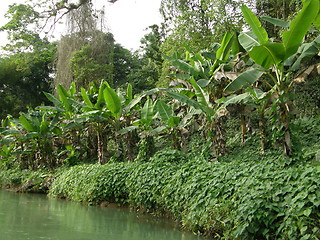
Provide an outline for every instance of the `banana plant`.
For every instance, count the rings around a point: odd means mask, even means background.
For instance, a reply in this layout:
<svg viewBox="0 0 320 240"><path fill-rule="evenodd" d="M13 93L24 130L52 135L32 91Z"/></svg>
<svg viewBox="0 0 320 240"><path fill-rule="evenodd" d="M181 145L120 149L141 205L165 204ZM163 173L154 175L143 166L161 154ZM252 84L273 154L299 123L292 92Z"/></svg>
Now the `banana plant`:
<svg viewBox="0 0 320 240"><path fill-rule="evenodd" d="M261 149L262 155L265 151L267 143L268 145L268 140L266 130L266 109L270 102L270 92L264 92L260 89L256 88L247 88L244 93L240 94L234 94L227 97L223 99L220 109L224 109L231 105L236 105L234 104L245 106L251 111L255 108L258 113L259 119L259 129ZM242 138L243 142L246 133L246 129L245 122L241 120Z"/></svg>
<svg viewBox="0 0 320 240"><path fill-rule="evenodd" d="M45 93L46 97L53 103L53 106L42 106L35 108L39 111L46 112L49 114L56 115L59 119L59 124L63 131L63 136L59 137L58 144L60 147L59 151L64 152L66 146L72 143L75 150L76 148L80 156L85 154L86 146L85 142L82 137L84 135L85 123L85 119L78 116L82 113L82 109L85 105L81 101L75 83L73 82L68 90L61 85L57 86L57 97L49 93ZM59 156L63 156L60 153Z"/></svg>
<svg viewBox="0 0 320 240"><path fill-rule="evenodd" d="M216 88L221 88L222 90L215 92L224 93L222 91L228 82L224 80L227 80L230 76L233 80L235 73L232 71L235 69L235 65L238 63L239 59L237 55L241 50L242 48L238 41L237 33L231 33L227 32L222 39L221 43L215 43L214 47L212 52L203 52L195 53L190 49L186 45L185 59L182 61L182 57L176 54L172 57L165 56L172 64L181 71L172 75L175 78L181 79L187 81L188 81L192 78L196 80L199 85L204 88L211 84ZM222 75L226 78L219 77L217 77ZM222 97L218 96L215 98L218 99Z"/></svg>
<svg viewBox="0 0 320 240"><path fill-rule="evenodd" d="M224 137L224 132L222 126L218 120L218 115L222 112L218 112L219 106L222 101L223 100L219 100L211 104L209 93L204 90L192 77L189 81L191 83L192 89L190 90L183 90L179 92L172 92L168 91L167 95L195 109L198 114L205 116L207 123L207 135L212 139L213 145L212 145L217 156L225 154L226 148ZM195 100L189 97L195 95Z"/></svg>
<svg viewBox="0 0 320 240"><path fill-rule="evenodd" d="M190 123L191 118L198 112L192 110L194 109L190 107L186 109L180 104L178 105L170 103L169 105L162 100L158 100L156 103L157 115L164 125L165 129L164 130L171 140L173 149L181 150L184 152L188 152L187 146L187 142L189 135L189 131L187 127ZM174 108L180 109L178 113L179 114L175 114Z"/></svg>
<svg viewBox="0 0 320 240"><path fill-rule="evenodd" d="M0 159L2 163L3 164L7 167L9 168L14 165L14 163L20 155L18 151L19 145L22 145L19 141L21 135L20 134L20 130L18 126L14 123L16 121L11 117L13 116L8 115L5 119L1 120L0 135Z"/></svg>
<svg viewBox="0 0 320 240"><path fill-rule="evenodd" d="M82 100L85 105L82 111L81 117L87 118L90 123L90 126L94 128L96 132L98 144L97 143L98 149L97 148L99 162L103 163L111 157L107 145L110 140L114 141L116 148L113 158L114 157L128 158L131 162L136 156L135 149L139 139L137 132L139 125L131 125L137 118L134 108L136 108L139 103L146 95L134 97L132 93L132 85L129 83L125 92L119 90L115 91L106 82L102 82L99 89L96 90L96 93L89 90L81 89ZM144 117L142 121L146 121L142 125L149 125L149 117Z"/></svg>
<svg viewBox="0 0 320 240"><path fill-rule="evenodd" d="M39 106L36 110L58 113L63 116L64 119L69 120L74 119L76 115L79 111L81 108L81 103L76 100L76 87L74 82L73 82L68 90L67 90L61 85L57 85L57 90L58 98L53 95L49 93L44 93L48 100L52 102L55 106Z"/></svg>
<svg viewBox="0 0 320 240"><path fill-rule="evenodd" d="M318 37L313 43L307 44L302 43L309 29L318 16L319 10L319 0L305 0L302 8L295 18L290 23L288 28L283 32L281 42L272 42L256 15L246 6L241 7L245 19L251 28L252 32L242 33L239 36L239 41L250 57L254 64L253 66L243 73L233 81L225 88L225 92L232 92L252 85L259 80L269 87L271 94L269 96L273 98L273 103L277 110L274 114L275 118L279 118L281 126L281 141L283 144L284 153L289 156L292 155L292 146L290 130L290 119L292 119L289 93L294 80L293 74L305 57L309 57L319 52L318 45L319 41Z"/></svg>
<svg viewBox="0 0 320 240"><path fill-rule="evenodd" d="M122 105L121 100L117 93L113 90L107 82L102 81L98 89L92 87L87 90L81 87L81 94L83 102L82 113L78 116L86 122L87 126L87 131L89 132L93 130L95 133L97 141L97 155L99 163L102 164L106 163L110 157L108 150L108 142L110 138L115 136L116 131L120 129L120 117L122 113Z"/></svg>
<svg viewBox="0 0 320 240"><path fill-rule="evenodd" d="M215 150L217 155L223 155L226 151L226 144L222 117L226 114L217 114L217 112L219 101L223 96L223 90L227 84L228 76L233 77L236 73L230 71L234 68L237 63L237 53L241 50L236 33L226 33L221 43L222 44L216 44L215 52L209 53L198 53L194 54L190 50L186 52L186 57L185 61L175 58L168 58L175 67L183 71L173 75L173 77L188 82L190 90L179 93L172 93L168 92L168 95L201 111L207 120L209 128L208 134L212 139ZM190 98L195 97L195 100Z"/></svg>
<svg viewBox="0 0 320 240"><path fill-rule="evenodd" d="M140 145L139 153L137 159L146 160L150 158L153 154L155 150L154 143L154 136L159 134L166 130L167 126L159 126L155 128L153 126L154 121L158 118L157 105L158 100L154 102L152 99L155 94L172 92L173 94L181 90L180 88L171 89L161 88L155 88L144 92L134 97L128 98L124 98L128 100L126 100L123 108L123 117L129 120L125 126L118 132L123 136L127 136L121 138L137 140L137 134L138 129L140 133ZM127 134L133 134L129 138ZM130 114L129 119L127 115L127 114ZM132 156L129 160L133 160ZM144 102L143 106L140 104Z"/></svg>
<svg viewBox="0 0 320 240"><path fill-rule="evenodd" d="M12 156L13 151L15 147L15 144L11 143L12 144L6 144L2 145L2 148L0 148L0 159L3 159L7 161L5 162L9 162L9 160Z"/></svg>
<svg viewBox="0 0 320 240"><path fill-rule="evenodd" d="M21 128L20 133L20 137L19 141L24 142L24 144L21 149L22 158L26 158L21 160L26 162L22 163L27 167L38 168L36 167L45 166L51 168L55 167L57 165L54 147L53 138L61 134L62 132L58 125L59 117L50 117L45 113L37 111L30 111L25 114L21 114L17 123Z"/></svg>
<svg viewBox="0 0 320 240"><path fill-rule="evenodd" d="M141 132L140 131L140 136L139 151L136 159L139 160L147 161L148 159L154 155L156 149L155 148L155 143L154 136L159 133L163 131L165 127L160 126L160 127L154 129L153 126L153 122L156 116L156 102L153 101L152 98L148 97L147 98L143 106L140 111L140 119L137 120L132 123L133 125L134 126L139 128Z"/></svg>

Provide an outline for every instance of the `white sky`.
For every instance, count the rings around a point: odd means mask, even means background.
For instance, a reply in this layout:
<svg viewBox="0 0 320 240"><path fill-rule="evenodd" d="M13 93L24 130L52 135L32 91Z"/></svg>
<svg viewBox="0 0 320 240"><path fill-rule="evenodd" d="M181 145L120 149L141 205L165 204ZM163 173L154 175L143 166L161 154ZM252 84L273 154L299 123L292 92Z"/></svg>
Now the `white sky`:
<svg viewBox="0 0 320 240"><path fill-rule="evenodd" d="M145 30L149 25L161 23L161 16L159 11L161 0L119 0L113 4L107 2L107 0L92 0L96 7L100 8L105 6L106 18L107 25L114 36L115 40L126 48L135 50L139 48L140 44L140 39L147 33ZM24 0L5 0L7 1L0 0L0 26L3 26L7 21L4 17L9 5L16 3L24 3ZM6 44L6 36L4 33L0 33L0 47ZM58 31L62 32L62 26L55 27Z"/></svg>

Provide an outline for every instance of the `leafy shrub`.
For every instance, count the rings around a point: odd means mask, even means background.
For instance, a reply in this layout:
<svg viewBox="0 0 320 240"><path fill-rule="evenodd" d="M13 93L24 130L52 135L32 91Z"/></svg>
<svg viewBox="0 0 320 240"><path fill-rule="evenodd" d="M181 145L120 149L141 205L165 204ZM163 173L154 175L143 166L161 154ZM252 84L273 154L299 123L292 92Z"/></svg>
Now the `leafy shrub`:
<svg viewBox="0 0 320 240"><path fill-rule="evenodd" d="M162 197L163 189L167 184L176 170L178 166L169 162L165 162L161 163L158 161L152 162L140 164L136 166L128 177L126 183L129 193L129 202L133 205L146 208L149 211L154 210L161 209L165 208Z"/></svg>
<svg viewBox="0 0 320 240"><path fill-rule="evenodd" d="M165 150L158 151L151 159L152 162L167 163L182 163L187 161L187 155L184 153L180 151L173 149L163 149Z"/></svg>
<svg viewBox="0 0 320 240"><path fill-rule="evenodd" d="M57 177L50 190L50 194L54 196L63 197L76 201L85 202L91 204L96 204L102 201L118 202L123 203L127 198L127 193L125 189L125 180L128 176L130 169L133 166L122 163L112 163L105 165L97 165L99 164L77 166L73 167L66 171L64 171Z"/></svg>

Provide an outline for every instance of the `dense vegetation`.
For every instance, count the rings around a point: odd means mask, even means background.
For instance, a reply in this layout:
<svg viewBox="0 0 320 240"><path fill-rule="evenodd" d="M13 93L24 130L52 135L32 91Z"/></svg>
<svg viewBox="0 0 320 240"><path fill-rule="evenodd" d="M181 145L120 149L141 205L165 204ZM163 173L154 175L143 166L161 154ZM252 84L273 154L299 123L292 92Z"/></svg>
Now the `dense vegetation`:
<svg viewBox="0 0 320 240"><path fill-rule="evenodd" d="M205 159L197 157L187 157L179 152L166 150L160 152L153 157L150 162L129 164L125 163L115 163L104 165L87 165L74 167L58 176L51 189L52 195L95 204L104 201L126 203L152 211L162 209L181 221L182 226L195 232L218 238L223 236L227 239L262 239L266 238L289 239L298 239L303 236L307 239L316 239L319 235L319 221L318 217L319 197L317 189L318 178L320 171L319 166L315 166L311 163L302 165L294 163L288 164L286 158L270 156L253 159L245 156L240 160L232 160L232 164L228 162L209 162Z"/></svg>
<svg viewBox="0 0 320 240"><path fill-rule="evenodd" d="M0 66L1 124L0 133L0 182L3 187L15 187L22 191L49 191L51 195L91 204L99 204L106 201L129 205L149 211L168 214L180 221L183 227L212 238L239 239L320 239L319 190L320 130L320 94L318 73L320 40L318 33L320 25L319 0L292 1L275 15L261 17L263 24L248 6L235 3L200 1L179 2L162 0L161 9L165 22L162 30L155 25L149 27L150 32L141 40L141 52L132 53L113 41L112 34L103 32L90 1L82 1L71 6L63 0L55 11L66 11L72 31L54 44L39 36L36 18L45 18L29 5L12 5L8 13L11 21L0 29L9 32L11 43L4 48L10 54L0 58ZM269 5L262 1L245 1L250 6L255 5L258 14L268 13L282 1ZM231 17L228 9L234 9L237 14ZM245 25L252 30L240 32ZM36 28L30 31L29 24ZM18 21L23 16L24 21Z"/></svg>

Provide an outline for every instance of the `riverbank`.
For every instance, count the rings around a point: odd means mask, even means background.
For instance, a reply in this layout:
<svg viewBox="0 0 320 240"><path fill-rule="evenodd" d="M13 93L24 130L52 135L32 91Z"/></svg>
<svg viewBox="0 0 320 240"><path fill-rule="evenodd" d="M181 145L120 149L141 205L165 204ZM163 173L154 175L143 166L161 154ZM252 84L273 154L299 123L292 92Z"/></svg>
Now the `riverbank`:
<svg viewBox="0 0 320 240"><path fill-rule="evenodd" d="M319 186L320 166L315 159L301 161L297 159L289 159L273 152L262 155L250 155L238 152L231 162L226 159L222 159L218 162L211 162L202 157L187 155L174 150L165 150L157 153L149 162L116 163L110 163L103 165L93 164L81 165L58 170L54 173L19 171L13 171L1 172L0 178L2 187L13 187L18 190L47 192L52 196L68 199L93 205L116 203L120 205L126 204L150 212L167 213L180 222L183 228L212 238L239 239L310 239L316 239L320 237L320 217L319 212L320 200L320 190Z"/></svg>
<svg viewBox="0 0 320 240"><path fill-rule="evenodd" d="M307 119L299 122L299 131L294 132L293 139L299 139L299 144L295 144L299 149L298 153L292 157L285 157L279 149L270 149L261 155L257 137L248 137L245 143L240 143L239 139L229 139L228 146L230 153L213 161L211 155L206 153L205 146L194 144L191 152L187 154L173 149L162 149L147 161L137 159L132 162L115 162L109 161L106 165L92 164L84 164L71 167L66 166L49 171L40 169L36 171L16 169L0 170L0 187L22 192L42 192L54 197L64 198L91 205L104 206L112 205L129 206L136 210L169 216L173 219L184 229L212 239L320 239L320 164L319 157L320 137L319 125Z"/></svg>

